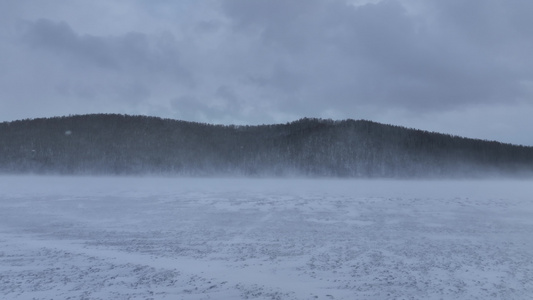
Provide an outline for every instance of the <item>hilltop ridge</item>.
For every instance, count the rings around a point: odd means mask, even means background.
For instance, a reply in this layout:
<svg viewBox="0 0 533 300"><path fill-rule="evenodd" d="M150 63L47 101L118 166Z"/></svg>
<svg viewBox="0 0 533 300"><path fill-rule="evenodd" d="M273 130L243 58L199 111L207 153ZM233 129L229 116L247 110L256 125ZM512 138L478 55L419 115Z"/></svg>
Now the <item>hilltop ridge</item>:
<svg viewBox="0 0 533 300"><path fill-rule="evenodd" d="M404 178L419 177L480 177L496 175L516 176L533 173L533 147L520 146L491 141L472 139L378 123L365 120L343 120L339 121L307 118L284 124L248 126L206 124L153 117L110 114L94 114L62 117L31 119L0 123L0 173L78 174L160 174L192 176L292 176Z"/></svg>

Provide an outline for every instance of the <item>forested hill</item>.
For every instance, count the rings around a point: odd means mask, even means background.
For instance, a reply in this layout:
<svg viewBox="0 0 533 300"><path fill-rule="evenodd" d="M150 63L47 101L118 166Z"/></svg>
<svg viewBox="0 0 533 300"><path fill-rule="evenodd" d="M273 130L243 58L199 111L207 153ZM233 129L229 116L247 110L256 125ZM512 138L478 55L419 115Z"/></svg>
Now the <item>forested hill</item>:
<svg viewBox="0 0 533 300"><path fill-rule="evenodd" d="M529 175L533 174L533 148L480 140L470 139L359 120L337 121L307 118L285 124L253 126L229 126L204 124L151 117L108 114L74 116L26 120L0 123L0 173L89 174L154 174L196 176L294 176L375 177L480 177L499 174L511 176Z"/></svg>

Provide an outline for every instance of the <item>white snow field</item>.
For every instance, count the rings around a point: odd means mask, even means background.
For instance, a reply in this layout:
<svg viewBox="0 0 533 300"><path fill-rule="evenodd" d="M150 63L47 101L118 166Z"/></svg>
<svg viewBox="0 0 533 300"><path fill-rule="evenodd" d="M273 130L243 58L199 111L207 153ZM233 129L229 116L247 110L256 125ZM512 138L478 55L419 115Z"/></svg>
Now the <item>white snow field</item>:
<svg viewBox="0 0 533 300"><path fill-rule="evenodd" d="M293 179L215 179L58 177L4 176L0 179L0 299L533 299L533 182L524 180L462 181L397 181Z"/></svg>

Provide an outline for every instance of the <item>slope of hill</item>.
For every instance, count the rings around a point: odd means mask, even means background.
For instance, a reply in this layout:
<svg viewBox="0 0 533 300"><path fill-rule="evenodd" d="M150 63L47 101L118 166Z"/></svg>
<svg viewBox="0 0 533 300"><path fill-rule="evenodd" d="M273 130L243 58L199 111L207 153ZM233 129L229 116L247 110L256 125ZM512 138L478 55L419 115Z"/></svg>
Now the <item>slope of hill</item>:
<svg viewBox="0 0 533 300"><path fill-rule="evenodd" d="M533 173L533 147L518 146L491 141L476 140L359 120L349 120L337 121L305 118L288 124L249 126L229 126L204 124L151 117L108 114L97 114L63 117L35 119L0 123L0 173L85 174L170 174L198 176L234 175L277 176L395 177L464 177L487 176L498 174L515 176Z"/></svg>

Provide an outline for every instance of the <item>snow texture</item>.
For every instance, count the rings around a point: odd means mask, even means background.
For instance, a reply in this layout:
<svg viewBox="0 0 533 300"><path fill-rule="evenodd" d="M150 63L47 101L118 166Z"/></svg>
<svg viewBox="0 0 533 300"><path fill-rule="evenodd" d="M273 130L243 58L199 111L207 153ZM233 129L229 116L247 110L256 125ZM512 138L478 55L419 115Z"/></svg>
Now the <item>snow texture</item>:
<svg viewBox="0 0 533 300"><path fill-rule="evenodd" d="M530 299L533 291L533 186L530 181L398 181L266 179L227 179L48 177L0 176L0 298L5 299Z"/></svg>

